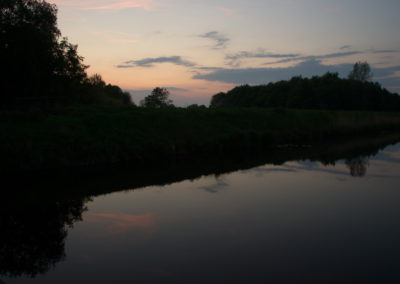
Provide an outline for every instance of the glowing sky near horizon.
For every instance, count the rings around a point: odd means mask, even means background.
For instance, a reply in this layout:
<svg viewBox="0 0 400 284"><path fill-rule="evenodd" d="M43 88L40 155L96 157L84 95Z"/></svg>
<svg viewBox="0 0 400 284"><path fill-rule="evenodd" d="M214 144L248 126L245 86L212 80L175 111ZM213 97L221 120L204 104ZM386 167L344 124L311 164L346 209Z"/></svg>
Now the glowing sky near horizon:
<svg viewBox="0 0 400 284"><path fill-rule="evenodd" d="M85 58L85 64L90 65L89 74L100 73L106 82L117 85L126 90L131 90L136 103L156 86L168 88L175 103L183 106L193 103L207 104L213 94L241 84L261 84L289 78L296 75L310 76L321 75L327 71L337 72L346 77L355 61L368 61L372 67L375 79L391 91L400 92L400 16L400 0L338 0L334 1L320 0L145 0L51 0L58 6L58 24L63 35L79 46L78 53Z"/></svg>

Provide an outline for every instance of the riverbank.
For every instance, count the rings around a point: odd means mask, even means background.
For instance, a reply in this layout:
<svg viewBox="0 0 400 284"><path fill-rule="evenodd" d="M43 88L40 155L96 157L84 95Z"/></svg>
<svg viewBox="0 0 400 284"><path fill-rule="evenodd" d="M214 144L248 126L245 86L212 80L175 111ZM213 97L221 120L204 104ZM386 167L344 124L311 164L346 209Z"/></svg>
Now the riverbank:
<svg viewBox="0 0 400 284"><path fill-rule="evenodd" d="M201 157L251 152L266 148L285 145L300 146L316 144L331 139L341 137L355 137L368 134L397 131L400 129L400 114L379 112L341 112L274 109L186 109L180 108L152 109L128 107L92 106L57 110L51 113L31 112L0 112L0 171L38 170L115 164L120 163L139 163L174 159L178 157Z"/></svg>

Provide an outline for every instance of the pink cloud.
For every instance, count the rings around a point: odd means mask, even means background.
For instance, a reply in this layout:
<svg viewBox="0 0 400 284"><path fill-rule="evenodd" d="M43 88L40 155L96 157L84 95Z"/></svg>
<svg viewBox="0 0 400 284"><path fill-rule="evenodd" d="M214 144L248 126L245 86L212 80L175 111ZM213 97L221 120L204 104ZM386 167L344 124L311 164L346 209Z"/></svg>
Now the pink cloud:
<svg viewBox="0 0 400 284"><path fill-rule="evenodd" d="M153 9L154 5L153 0L127 0L123 1L119 0L83 0L79 1L75 0L53 0L51 2L59 6L75 7L82 10L119 10L131 8L139 8L147 10Z"/></svg>
<svg viewBox="0 0 400 284"><path fill-rule="evenodd" d="M118 10L130 8L141 8L146 10L150 10L151 8L151 1L149 0L132 0L128 1L103 1L106 2L110 2L103 5L102 5L86 8L88 10Z"/></svg>

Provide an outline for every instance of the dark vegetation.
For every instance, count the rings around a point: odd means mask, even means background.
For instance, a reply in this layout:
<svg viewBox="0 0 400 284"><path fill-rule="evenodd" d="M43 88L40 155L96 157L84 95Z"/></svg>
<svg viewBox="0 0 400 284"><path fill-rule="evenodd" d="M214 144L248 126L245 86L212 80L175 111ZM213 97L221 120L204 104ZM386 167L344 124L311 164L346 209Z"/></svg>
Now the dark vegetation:
<svg viewBox="0 0 400 284"><path fill-rule="evenodd" d="M305 145L316 144L328 139L347 136L355 136L367 133L379 133L383 131L398 130L400 126L400 113L352 112L341 112L321 111L246 109L163 108L159 109L106 106L81 106L68 109L62 109L45 114L41 112L0 112L0 169L4 171L30 169L43 169L69 167L79 167L126 162L135 163L147 161L168 160L184 157L213 157L227 153L249 152L284 144L295 145Z"/></svg>
<svg viewBox="0 0 400 284"><path fill-rule="evenodd" d="M184 157L213 157L241 152L254 152L284 144L295 145L313 144L337 137L359 135L400 129L400 113L393 113L292 110L287 108L339 110L399 110L399 97L368 81L371 76L369 65L357 62L349 79L340 79L337 74L328 73L324 76L308 79L299 77L263 86L242 86L213 97L210 110L203 106L193 105L183 109L174 107L165 88L156 88L141 103L141 108L133 108L130 96L118 87L105 83L100 75L87 76L83 58L77 54L77 46L68 42L67 38L62 38L56 22L56 7L42 0L2 0L0 9L0 68L3 75L0 87L0 171L37 170L125 163L133 163L176 159ZM230 109L216 107L236 107Z"/></svg>
<svg viewBox="0 0 400 284"><path fill-rule="evenodd" d="M83 104L115 104L119 105L130 104L130 96L118 87L104 83L100 76L96 75L89 77L86 73L87 66L83 64L83 57L79 56L77 50L77 45L69 43L67 38L61 37L61 33L57 26L57 7L42 0L1 0L0 11L0 68L1 72L0 97L0 108L5 109L38 108L45 109L60 105Z"/></svg>
<svg viewBox="0 0 400 284"><path fill-rule="evenodd" d="M173 102L169 98L169 92L166 88L162 88L156 87L157 88L153 89L152 93L147 96L141 101L140 105L143 107L154 108L158 108L173 107Z"/></svg>
<svg viewBox="0 0 400 284"><path fill-rule="evenodd" d="M336 110L390 111L400 111L400 96L381 87L378 83L374 83L366 80L370 75L356 63L354 69L347 79L340 78L337 73L327 73L322 76L315 76L311 78L295 77L287 81L281 81L265 85L253 86L245 85L236 87L226 93L221 93L214 95L211 101L210 107L214 108L219 107L251 107L313 109Z"/></svg>

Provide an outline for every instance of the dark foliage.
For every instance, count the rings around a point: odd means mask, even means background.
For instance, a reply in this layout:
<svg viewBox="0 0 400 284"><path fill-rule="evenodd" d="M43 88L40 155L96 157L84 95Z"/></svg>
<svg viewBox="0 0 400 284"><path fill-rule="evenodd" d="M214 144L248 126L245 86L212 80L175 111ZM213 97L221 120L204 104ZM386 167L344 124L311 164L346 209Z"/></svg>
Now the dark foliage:
<svg viewBox="0 0 400 284"><path fill-rule="evenodd" d="M144 162L176 159L176 157L213 157L223 153L233 153L254 151L281 144L302 145L313 144L339 137L357 136L367 133L379 134L383 131L399 131L400 115L396 113L320 111L275 109L243 108L228 109L224 108L154 108L115 106L80 106L56 110L50 113L36 112L0 112L0 171L8 171L81 167L119 163L136 163L140 165Z"/></svg>
<svg viewBox="0 0 400 284"><path fill-rule="evenodd" d="M1 67L4 81L1 85L2 91L2 101L36 97L56 96L63 93L74 85L83 82L86 76L85 70L87 66L82 63L83 58L77 55L77 46L68 43L66 38L59 40L61 34L57 26L57 7L44 1L34 0L18 0L9 1L1 1L0 13L1 41L0 47Z"/></svg>
<svg viewBox="0 0 400 284"><path fill-rule="evenodd" d="M189 105L185 108L190 109L194 109L192 110L200 109L204 109L208 108L204 105L193 104Z"/></svg>
<svg viewBox="0 0 400 284"><path fill-rule="evenodd" d="M253 86L245 85L237 87L225 93L221 93L214 95L211 101L210 107L265 107L286 108L309 109L344 110L382 110L389 111L400 110L400 96L390 92L382 87L377 83L358 80L339 78L338 73L327 73L322 76L317 76L310 78L294 77L288 81L281 81L265 85Z"/></svg>
<svg viewBox="0 0 400 284"><path fill-rule="evenodd" d="M349 74L348 78L353 80L366 81L370 80L372 77L371 69L368 63L366 62L359 62L355 63L352 70Z"/></svg>
<svg viewBox="0 0 400 284"><path fill-rule="evenodd" d="M42 107L48 105L53 106L56 104L77 103L92 101L84 97L85 95L94 96L98 93L98 88L90 89L91 84L88 84L86 70L88 66L83 64L83 57L78 55L77 46L69 43L67 38L61 38L61 33L57 26L57 7L42 0L0 0L0 69L2 75L0 85L0 108L21 107ZM102 93L110 94L111 101L116 102L115 97L121 97L120 104L126 103L126 96L115 95L117 91L108 89ZM96 100L103 102L108 100Z"/></svg>
<svg viewBox="0 0 400 284"><path fill-rule="evenodd" d="M169 91L165 88L155 87L157 88L153 89L152 93L145 97L141 102L141 106L151 108L160 108L171 107L173 106L173 102L169 98Z"/></svg>
<svg viewBox="0 0 400 284"><path fill-rule="evenodd" d="M81 219L82 214L87 208L83 206L87 199L80 200L56 201L45 203L24 205L18 204L3 204L0 213L0 226L2 234L0 236L0 275L11 277L24 276L34 277L34 276L45 273L65 258L65 239L67 235L68 228Z"/></svg>
<svg viewBox="0 0 400 284"><path fill-rule="evenodd" d="M75 99L84 104L97 104L120 105L135 105L131 100L129 93L123 91L117 86L105 83L102 78L99 74L95 74L86 80L82 86L81 92L77 94L81 97Z"/></svg>

